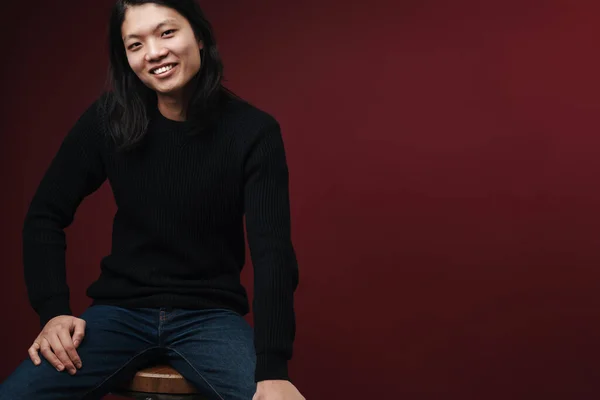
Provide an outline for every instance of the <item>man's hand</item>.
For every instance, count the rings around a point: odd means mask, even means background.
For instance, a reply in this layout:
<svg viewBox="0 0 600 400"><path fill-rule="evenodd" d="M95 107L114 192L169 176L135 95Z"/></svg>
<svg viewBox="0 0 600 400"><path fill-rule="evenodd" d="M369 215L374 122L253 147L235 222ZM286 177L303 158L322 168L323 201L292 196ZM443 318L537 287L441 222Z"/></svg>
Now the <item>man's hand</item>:
<svg viewBox="0 0 600 400"><path fill-rule="evenodd" d="M77 353L76 349L82 341L84 337L86 324L84 320L71 316L62 315L51 319L45 326L28 351L30 357L35 366L40 365L41 361L38 354L38 351L59 371L67 370L73 376L76 372L76 368L79 369L83 366L81 360Z"/></svg>
<svg viewBox="0 0 600 400"><path fill-rule="evenodd" d="M292 383L286 380L267 380L258 382L257 386L257 390L252 400L306 400Z"/></svg>

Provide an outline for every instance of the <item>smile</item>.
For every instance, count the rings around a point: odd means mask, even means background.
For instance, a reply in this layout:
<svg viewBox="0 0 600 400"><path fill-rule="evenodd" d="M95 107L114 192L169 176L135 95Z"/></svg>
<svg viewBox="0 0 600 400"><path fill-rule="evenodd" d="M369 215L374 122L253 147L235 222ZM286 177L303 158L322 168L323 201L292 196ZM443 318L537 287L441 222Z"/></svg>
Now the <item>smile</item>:
<svg viewBox="0 0 600 400"><path fill-rule="evenodd" d="M161 75L166 73L172 70L176 65L177 64L171 64L158 68L150 70L150 73L154 75Z"/></svg>

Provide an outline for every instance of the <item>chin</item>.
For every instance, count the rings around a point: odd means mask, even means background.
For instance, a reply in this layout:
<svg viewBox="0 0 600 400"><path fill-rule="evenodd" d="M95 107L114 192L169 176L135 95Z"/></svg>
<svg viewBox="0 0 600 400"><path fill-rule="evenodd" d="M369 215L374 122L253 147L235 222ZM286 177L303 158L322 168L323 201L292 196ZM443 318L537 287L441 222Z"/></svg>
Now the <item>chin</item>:
<svg viewBox="0 0 600 400"><path fill-rule="evenodd" d="M178 85L153 86L152 89L158 93L167 95L171 94L175 94L181 90L182 85L176 84Z"/></svg>
<svg viewBox="0 0 600 400"><path fill-rule="evenodd" d="M153 90L159 94L167 96L173 96L178 94L179 92L180 94L180 90L179 88L165 89L160 89L156 88Z"/></svg>

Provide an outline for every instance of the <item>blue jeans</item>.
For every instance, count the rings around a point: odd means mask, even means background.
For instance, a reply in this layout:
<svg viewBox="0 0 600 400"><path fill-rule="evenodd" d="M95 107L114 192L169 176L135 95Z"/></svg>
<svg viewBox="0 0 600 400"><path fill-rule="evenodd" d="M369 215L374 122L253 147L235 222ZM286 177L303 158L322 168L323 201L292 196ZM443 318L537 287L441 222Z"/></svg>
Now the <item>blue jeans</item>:
<svg viewBox="0 0 600 400"><path fill-rule="evenodd" d="M82 366L73 377L65 371L59 372L40 354L42 363L36 367L28 357L0 386L0 400L20 400L99 399L119 385L130 380L138 369L160 362L170 364L199 390L209 400L252 400L256 387L254 375L256 361L252 327L239 315L229 310L129 309L112 306L97 305L88 308L80 318L86 321L85 336L77 351L82 361Z"/></svg>

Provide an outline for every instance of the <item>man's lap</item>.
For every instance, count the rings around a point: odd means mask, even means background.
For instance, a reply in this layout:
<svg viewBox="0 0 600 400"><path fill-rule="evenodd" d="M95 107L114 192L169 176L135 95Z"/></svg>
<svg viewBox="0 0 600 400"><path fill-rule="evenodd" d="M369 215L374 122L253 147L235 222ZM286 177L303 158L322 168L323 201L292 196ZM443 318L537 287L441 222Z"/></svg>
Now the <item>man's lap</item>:
<svg viewBox="0 0 600 400"><path fill-rule="evenodd" d="M99 398L120 383L130 379L136 370L154 362L168 362L208 396L218 399L251 399L254 389L254 375L255 359L251 328L241 316L226 310L194 310L140 309L132 310L111 306L92 306L80 317L86 321L86 334L78 350L84 366L73 376L55 370L42 356L42 365L36 366L27 358L0 387L0 400L30 398L43 399L92 399Z"/></svg>

